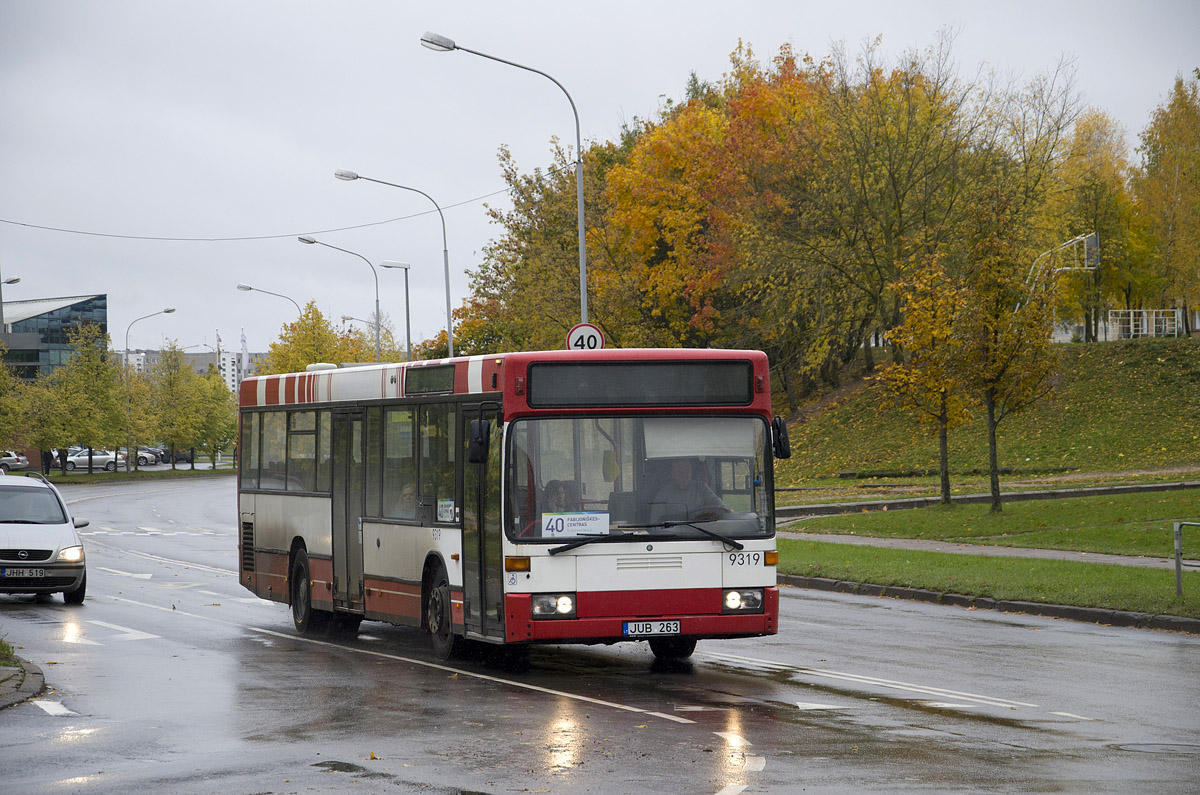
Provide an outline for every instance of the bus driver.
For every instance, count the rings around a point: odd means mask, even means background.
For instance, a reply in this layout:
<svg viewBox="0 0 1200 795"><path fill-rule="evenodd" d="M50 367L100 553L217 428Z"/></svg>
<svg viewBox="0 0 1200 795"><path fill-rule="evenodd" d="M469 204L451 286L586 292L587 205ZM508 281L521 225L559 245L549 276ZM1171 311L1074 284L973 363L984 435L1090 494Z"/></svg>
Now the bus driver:
<svg viewBox="0 0 1200 795"><path fill-rule="evenodd" d="M665 521L708 520L730 511L721 500L705 483L693 479L692 462L688 459L675 459L671 465L671 479L656 492L651 504L651 523L659 523Z"/></svg>

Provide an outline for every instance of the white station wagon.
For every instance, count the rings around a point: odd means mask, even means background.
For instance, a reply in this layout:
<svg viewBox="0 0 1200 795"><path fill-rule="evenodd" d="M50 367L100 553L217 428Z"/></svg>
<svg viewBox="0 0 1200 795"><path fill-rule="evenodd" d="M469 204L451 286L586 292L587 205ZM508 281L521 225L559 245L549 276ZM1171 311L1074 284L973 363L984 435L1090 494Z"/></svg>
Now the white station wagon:
<svg viewBox="0 0 1200 795"><path fill-rule="evenodd" d="M62 593L67 604L81 604L85 598L86 570L84 549L77 528L88 526L87 520L72 518L58 490L37 472L24 476L0 476L0 593L15 594L39 594Z"/></svg>

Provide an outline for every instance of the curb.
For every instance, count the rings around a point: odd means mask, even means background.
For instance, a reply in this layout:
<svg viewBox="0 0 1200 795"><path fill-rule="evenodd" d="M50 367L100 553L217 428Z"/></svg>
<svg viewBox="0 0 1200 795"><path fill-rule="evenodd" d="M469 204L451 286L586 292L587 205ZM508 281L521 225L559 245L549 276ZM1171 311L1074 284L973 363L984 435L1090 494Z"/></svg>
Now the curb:
<svg viewBox="0 0 1200 795"><path fill-rule="evenodd" d="M1116 610L997 599L895 586L887 586L823 578L780 574L777 579L780 584L794 587L860 595L884 597L969 608L996 610L1001 612L1018 613L1115 626L1164 630L1200 635L1200 619Z"/></svg>
<svg viewBox="0 0 1200 795"><path fill-rule="evenodd" d="M9 680L0 685L0 710L29 699L41 693L45 686L44 675L40 668L33 663L20 657L13 658L20 664L20 673L14 675L21 680L14 685Z"/></svg>
<svg viewBox="0 0 1200 795"><path fill-rule="evenodd" d="M776 506L776 516L785 519L799 519L812 516L838 515L865 512L922 508L940 505L940 496L901 498L835 503L820 503L784 506ZM1165 483L1086 487L1075 489L1054 489L1003 493L1000 498L1003 503L1038 500L1193 489L1200 486L1200 481L1190 480ZM985 504L991 501L991 494L954 495L951 499L953 504Z"/></svg>

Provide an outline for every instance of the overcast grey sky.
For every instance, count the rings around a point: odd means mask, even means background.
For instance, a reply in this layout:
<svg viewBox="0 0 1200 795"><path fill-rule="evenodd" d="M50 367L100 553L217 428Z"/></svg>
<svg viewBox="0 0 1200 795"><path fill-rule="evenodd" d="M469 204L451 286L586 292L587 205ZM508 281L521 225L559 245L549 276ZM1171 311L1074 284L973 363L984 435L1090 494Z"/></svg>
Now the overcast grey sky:
<svg viewBox="0 0 1200 795"><path fill-rule="evenodd" d="M129 337L130 348L216 345L237 349L243 327L251 350L264 350L296 312L286 300L234 289L239 281L317 305L328 317L371 317L375 288L368 265L353 256L295 241L305 233L368 258L411 262L413 339L431 338L445 324L441 226L428 201L415 193L332 177L337 168L420 188L445 208L454 307L467 295L467 276L498 229L488 223L484 203L506 204L496 150L507 144L523 171L549 164L552 136L574 147L574 121L561 90L543 77L461 52L435 53L418 44L426 29L449 36L459 44L548 72L567 88L578 107L584 140L609 140L633 117L652 118L665 98L680 99L692 70L705 80L720 80L740 37L766 62L785 42L820 59L839 41L852 53L878 35L888 55L933 44L940 27L957 31L953 53L965 78L983 63L1024 78L1052 68L1063 55L1075 58L1078 86L1089 105L1105 110L1125 126L1130 147L1179 74L1200 66L1200 3L1193 0L989 2L848 2L766 1L452 2L265 0L0 0L0 272L23 280L3 291L6 300L107 292L113 346L122 349L130 321L170 305L178 312L137 322ZM404 325L403 274L379 270L381 302L402 340Z"/></svg>

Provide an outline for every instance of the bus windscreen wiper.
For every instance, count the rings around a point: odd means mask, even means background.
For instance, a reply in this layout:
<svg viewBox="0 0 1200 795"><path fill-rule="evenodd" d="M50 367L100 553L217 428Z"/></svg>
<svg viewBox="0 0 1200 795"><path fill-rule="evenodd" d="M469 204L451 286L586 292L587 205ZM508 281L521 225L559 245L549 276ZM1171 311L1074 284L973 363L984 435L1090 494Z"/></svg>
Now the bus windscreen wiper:
<svg viewBox="0 0 1200 795"><path fill-rule="evenodd" d="M737 550L741 550L745 548L743 544L733 539L703 527L691 521L665 521L658 524L646 525L622 525L620 529L628 531L644 531L656 529L664 529L682 526L690 527ZM628 540L630 535L643 535L639 533L623 533L619 535L602 535L580 538L558 547L549 550L549 554L553 555L595 542L608 542Z"/></svg>
<svg viewBox="0 0 1200 795"><path fill-rule="evenodd" d="M647 534L641 533L627 533L623 532L616 535L600 535L581 537L560 546L549 549L549 555L553 555L593 543L599 543L616 542L629 540L631 536L644 536ZM634 528L624 527L621 529L647 529L645 528Z"/></svg>
<svg viewBox="0 0 1200 795"><path fill-rule="evenodd" d="M737 550L742 550L745 548L743 544L735 540L701 526L693 521L668 521L661 524L662 527L670 527L685 526L690 527L704 534L732 547Z"/></svg>

